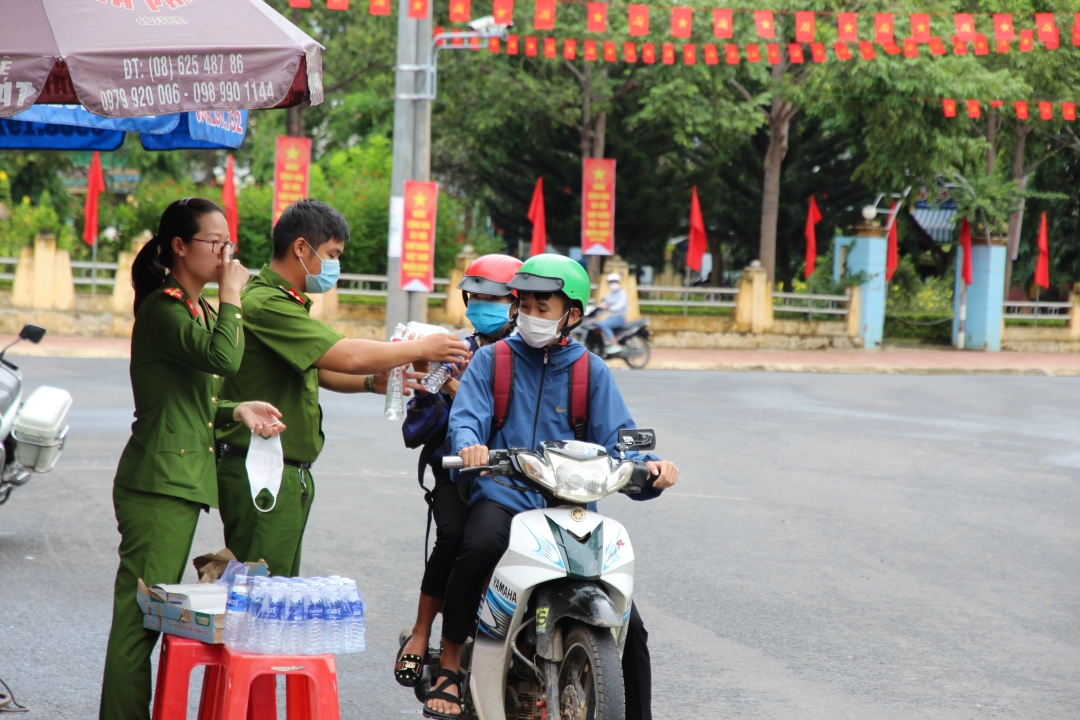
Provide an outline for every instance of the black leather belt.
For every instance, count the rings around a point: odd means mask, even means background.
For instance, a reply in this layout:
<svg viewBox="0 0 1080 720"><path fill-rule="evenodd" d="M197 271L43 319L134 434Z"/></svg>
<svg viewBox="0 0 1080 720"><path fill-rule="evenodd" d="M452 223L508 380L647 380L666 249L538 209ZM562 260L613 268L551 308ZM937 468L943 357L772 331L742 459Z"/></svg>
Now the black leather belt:
<svg viewBox="0 0 1080 720"><path fill-rule="evenodd" d="M248 452L248 448L240 447L218 442L217 446L219 454L229 454L239 457L246 458ZM306 462L301 462L284 458L283 461L285 465L295 467L302 469L311 469L312 463Z"/></svg>

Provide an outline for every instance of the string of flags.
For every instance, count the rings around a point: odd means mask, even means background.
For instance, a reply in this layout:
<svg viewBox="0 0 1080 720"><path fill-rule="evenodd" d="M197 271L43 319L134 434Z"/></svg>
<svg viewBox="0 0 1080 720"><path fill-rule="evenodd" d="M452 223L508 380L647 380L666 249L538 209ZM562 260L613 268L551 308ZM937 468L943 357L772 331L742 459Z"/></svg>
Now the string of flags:
<svg viewBox="0 0 1080 720"><path fill-rule="evenodd" d="M1049 101L1039 101L1032 103L1025 101L1013 101L1012 106L1017 120L1030 120L1030 105L1036 105L1039 117L1042 121L1051 121L1055 119L1054 104L1060 105L1061 118L1067 121L1076 121L1076 102L1066 101L1056 103ZM945 118L956 118L958 113L958 100L947 98L941 100ZM973 99L965 100L967 115L971 118L980 118L982 114L982 108L983 102ZM1006 103L1000 100L989 101L990 107L994 109L1003 107Z"/></svg>

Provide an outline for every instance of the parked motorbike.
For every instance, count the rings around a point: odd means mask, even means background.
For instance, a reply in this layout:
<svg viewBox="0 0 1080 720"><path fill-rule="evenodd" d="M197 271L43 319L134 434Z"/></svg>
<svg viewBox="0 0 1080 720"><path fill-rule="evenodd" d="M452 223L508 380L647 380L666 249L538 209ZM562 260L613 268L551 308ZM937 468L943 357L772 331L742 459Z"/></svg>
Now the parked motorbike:
<svg viewBox="0 0 1080 720"><path fill-rule="evenodd" d="M621 657L626 641L633 589L634 554L628 534L622 524L587 509L587 505L616 492L635 494L654 481L645 462L625 460L626 451L654 449L656 436L652 430L620 430L617 459L602 446L576 441L544 441L537 452L522 449L490 450L488 466L469 469L526 482L545 496L548 507L520 513L513 519L508 547L494 571L479 610L477 631L462 650L462 718L473 720L624 720L625 704ZM430 650L423 680L414 690L422 703L438 667L438 651ZM444 457L444 468L463 468L461 457Z"/></svg>
<svg viewBox="0 0 1080 720"><path fill-rule="evenodd" d="M582 344L591 352L605 359L621 358L633 369L642 369L648 364L651 354L649 339L649 319L645 317L627 323L614 334L614 341L620 348L618 353L607 353L603 336L598 325L600 309L590 304L586 311L585 319L571 334L573 338Z"/></svg>
<svg viewBox="0 0 1080 720"><path fill-rule="evenodd" d="M22 403L22 377L18 367L5 357L6 351L22 340L38 344L47 332L44 328L28 324L23 327L16 340L0 350L0 469L0 506L8 500L13 489L26 484L34 474L47 472L53 468L63 450L68 431L67 418L72 402L71 394L64 390L42 385Z"/></svg>

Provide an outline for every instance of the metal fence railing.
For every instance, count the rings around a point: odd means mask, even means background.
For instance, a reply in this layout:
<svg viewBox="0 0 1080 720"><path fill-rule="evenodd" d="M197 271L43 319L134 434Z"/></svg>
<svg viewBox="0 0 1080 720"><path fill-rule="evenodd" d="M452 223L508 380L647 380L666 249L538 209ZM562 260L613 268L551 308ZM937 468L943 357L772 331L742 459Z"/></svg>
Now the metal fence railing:
<svg viewBox="0 0 1080 720"><path fill-rule="evenodd" d="M91 292L95 293L98 285L111 287L115 284L115 274L118 267L117 263L82 261L71 261L73 283L77 286L90 286ZM103 272L108 274L102 276Z"/></svg>
<svg viewBox="0 0 1080 720"><path fill-rule="evenodd" d="M1048 301L1005 301L1003 317L1007 320L1026 320L1033 321L1036 325L1040 319L1047 320L1068 320L1074 303L1070 302Z"/></svg>
<svg viewBox="0 0 1080 720"><path fill-rule="evenodd" d="M386 297L387 293L386 287L387 275L359 274L342 274L339 279L338 286L338 294L345 296L355 296ZM429 293L429 298L438 300L447 298L446 290L450 282L448 278L434 278L434 284L436 288L443 287L445 291Z"/></svg>
<svg viewBox="0 0 1080 720"><path fill-rule="evenodd" d="M2 257L0 260L0 266L4 266L3 272L0 272L0 280L6 280L13 281L15 277L14 269L18 264L18 258L10 258ZM6 271L7 265L12 268L11 272Z"/></svg>
<svg viewBox="0 0 1080 720"><path fill-rule="evenodd" d="M773 292L774 306L773 313L789 313L806 315L810 318L814 315L847 316L850 300L847 295L833 295L779 292Z"/></svg>
<svg viewBox="0 0 1080 720"><path fill-rule="evenodd" d="M694 286L690 287L641 285L638 289L639 305L682 307L703 307L732 308L736 306L735 297L739 292L736 288Z"/></svg>

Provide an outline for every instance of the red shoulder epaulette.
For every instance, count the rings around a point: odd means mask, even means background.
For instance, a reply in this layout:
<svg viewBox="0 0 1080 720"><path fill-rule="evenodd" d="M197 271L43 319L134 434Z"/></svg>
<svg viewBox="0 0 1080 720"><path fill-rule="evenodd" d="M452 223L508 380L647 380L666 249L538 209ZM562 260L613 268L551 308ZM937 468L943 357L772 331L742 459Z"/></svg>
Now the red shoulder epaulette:
<svg viewBox="0 0 1080 720"><path fill-rule="evenodd" d="M288 296L302 306L306 304L302 296L295 290L291 288L287 288L279 285L279 288L285 292Z"/></svg>
<svg viewBox="0 0 1080 720"><path fill-rule="evenodd" d="M198 310L194 302L189 298L185 298L183 291L178 288L172 287L168 287L163 290L163 293L174 299L184 302L194 318L198 318L199 314Z"/></svg>

